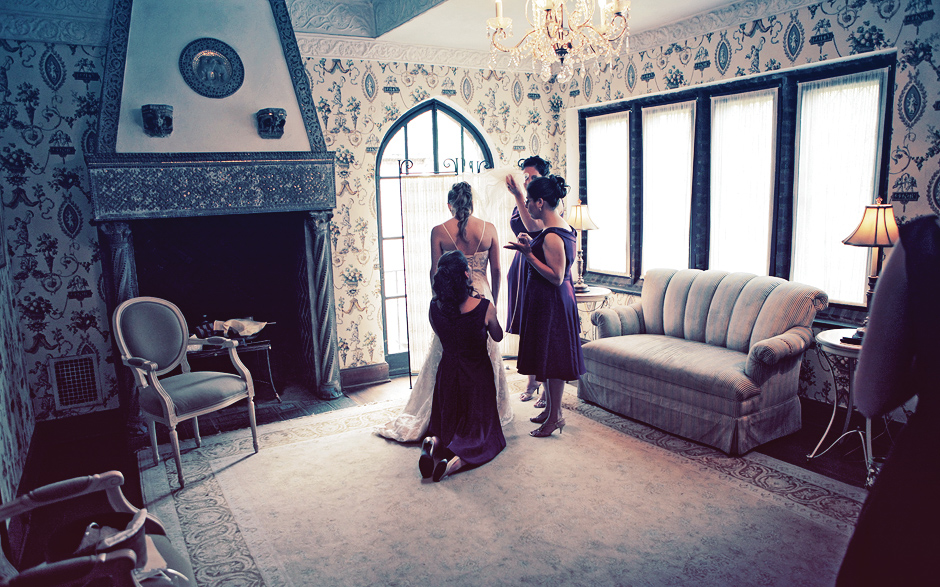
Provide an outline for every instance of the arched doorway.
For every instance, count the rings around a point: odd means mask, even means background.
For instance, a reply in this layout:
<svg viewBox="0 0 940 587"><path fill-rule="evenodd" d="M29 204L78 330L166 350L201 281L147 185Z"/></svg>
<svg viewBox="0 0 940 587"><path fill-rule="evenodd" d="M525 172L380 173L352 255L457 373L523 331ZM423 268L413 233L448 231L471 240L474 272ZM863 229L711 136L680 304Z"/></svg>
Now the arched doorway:
<svg viewBox="0 0 940 587"><path fill-rule="evenodd" d="M464 116L441 101L432 99L415 107L400 118L387 132L377 154L377 205L379 224L379 249L382 274L382 294L386 360L392 375L409 373L409 345L406 282L428 277L407 272L406 238L427 243L430 233L420 234L410 231L402 215L402 194L424 180L425 184L449 176L493 167L493 156L482 133Z"/></svg>

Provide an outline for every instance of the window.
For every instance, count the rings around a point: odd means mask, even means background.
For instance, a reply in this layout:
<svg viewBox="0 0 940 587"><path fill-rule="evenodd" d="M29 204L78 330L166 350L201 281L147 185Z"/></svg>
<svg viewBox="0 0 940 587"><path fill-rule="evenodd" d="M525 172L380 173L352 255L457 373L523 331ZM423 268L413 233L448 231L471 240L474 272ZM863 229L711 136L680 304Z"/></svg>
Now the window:
<svg viewBox="0 0 940 587"><path fill-rule="evenodd" d="M770 240L774 183L774 146L775 136L776 88L754 92L712 98L711 152L710 227L709 267L768 275L770 260Z"/></svg>
<svg viewBox="0 0 940 587"><path fill-rule="evenodd" d="M591 247L587 249L587 266L595 270L622 275L629 275L629 227L628 223L629 161L628 129L629 111L590 118L586 125L586 137L587 191L591 194L589 208L605 211L603 217L594 221L605 229L595 231L591 239Z"/></svg>
<svg viewBox="0 0 940 587"><path fill-rule="evenodd" d="M403 116L389 129L378 152L378 207L386 361L392 374L408 373L408 349L414 350L410 368L414 370L422 363L430 338L426 304L419 310L410 298L430 300L428 241L430 237L430 227L447 218L446 195L457 174L466 170L492 166L492 156L481 134L473 125L453 109L435 99L414 108Z"/></svg>
<svg viewBox="0 0 940 587"><path fill-rule="evenodd" d="M585 236L588 259L587 281L634 292L643 272L654 267L719 269L777 276L815 285L826 291L832 303L864 305L868 249L845 246L841 242L855 227L865 206L887 191L888 154L881 146L891 134L889 108L894 90L895 52L885 52L634 98L620 102L579 109L581 197L590 202L592 216L602 222ZM607 162L612 153L629 153L629 169L625 171ZM612 194L609 186L629 184L628 193ZM605 134L607 126L619 125L616 136Z"/></svg>
<svg viewBox="0 0 940 587"><path fill-rule="evenodd" d="M826 291L831 301L863 304L865 300L869 248L846 246L840 242L855 229L866 205L873 203L877 192L878 166L886 72L881 70L802 84L799 93L799 131L795 221L793 247L793 280L813 284Z"/></svg>
<svg viewBox="0 0 940 587"><path fill-rule="evenodd" d="M692 174L692 158L695 103L690 102L643 109L643 205L642 272L658 267L687 268L689 261L689 236Z"/></svg>

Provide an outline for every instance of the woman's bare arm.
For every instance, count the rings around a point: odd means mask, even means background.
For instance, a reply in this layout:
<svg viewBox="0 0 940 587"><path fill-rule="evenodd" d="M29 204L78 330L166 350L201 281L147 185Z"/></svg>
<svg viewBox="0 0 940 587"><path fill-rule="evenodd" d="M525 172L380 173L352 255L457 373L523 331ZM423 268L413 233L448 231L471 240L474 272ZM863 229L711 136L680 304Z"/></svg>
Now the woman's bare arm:
<svg viewBox="0 0 940 587"><path fill-rule="evenodd" d="M507 175L506 180L507 187L516 200L516 206L526 230L530 232L537 232L544 228L543 223L539 220L532 218L525 206L525 189L516 184L512 175Z"/></svg>
<svg viewBox="0 0 940 587"><path fill-rule="evenodd" d="M488 260L490 268L490 284L494 306L498 300L501 283L500 249L498 235L495 225L491 223L486 223L484 235L489 232L492 238L490 246L488 250Z"/></svg>
<svg viewBox="0 0 940 587"><path fill-rule="evenodd" d="M500 342L503 338L503 330L498 320L495 304L489 304L486 314L486 326L491 338L496 342Z"/></svg>
<svg viewBox="0 0 940 587"><path fill-rule="evenodd" d="M557 286L561 285L565 278L565 271L566 263L564 242L559 235L551 233L545 235L543 249L546 259L545 263L541 262L532 252L529 235L520 232L519 242L510 242L505 248L516 250L522 253L530 264L544 277L551 283Z"/></svg>
<svg viewBox="0 0 940 587"><path fill-rule="evenodd" d="M434 276L437 270L439 260L444 251L441 243L443 242L444 230L442 225L438 225L432 228L430 240L431 256L431 262L430 277L432 285Z"/></svg>

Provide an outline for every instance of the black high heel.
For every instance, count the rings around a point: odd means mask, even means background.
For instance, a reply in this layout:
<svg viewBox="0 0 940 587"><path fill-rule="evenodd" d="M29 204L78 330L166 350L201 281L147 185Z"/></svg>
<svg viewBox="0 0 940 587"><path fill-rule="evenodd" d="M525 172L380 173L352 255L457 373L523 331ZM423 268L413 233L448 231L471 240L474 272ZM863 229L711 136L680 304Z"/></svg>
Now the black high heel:
<svg viewBox="0 0 940 587"><path fill-rule="evenodd" d="M547 409L536 416L530 418L530 422L541 424L547 420L549 413Z"/></svg>
<svg viewBox="0 0 940 587"><path fill-rule="evenodd" d="M418 462L419 470L424 480L431 477L435 468L433 456L436 449L436 444L433 437L426 437L422 444L421 455Z"/></svg>
<svg viewBox="0 0 940 587"><path fill-rule="evenodd" d="M562 430L566 423L564 418L561 418L556 421L551 423L545 423L537 429L530 432L530 435L534 437L548 437L557 429L561 435Z"/></svg>

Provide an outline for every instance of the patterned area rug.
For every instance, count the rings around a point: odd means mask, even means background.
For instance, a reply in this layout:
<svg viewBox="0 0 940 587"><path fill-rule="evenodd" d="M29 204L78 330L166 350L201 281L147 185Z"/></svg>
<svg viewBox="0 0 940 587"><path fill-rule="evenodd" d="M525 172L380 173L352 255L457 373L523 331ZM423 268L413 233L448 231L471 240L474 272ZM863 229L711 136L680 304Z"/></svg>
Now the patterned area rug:
<svg viewBox="0 0 940 587"><path fill-rule="evenodd" d="M419 446L398 444L372 435L372 428L396 416L403 402L386 402L261 426L261 453L253 455L249 430L242 430L204 439L201 449L183 447L187 487L179 490L172 458L152 467L148 449L139 454L145 502L170 530L172 539L189 553L200 586L421 585L831 585L866 492L759 454L735 458L609 413L565 393L568 423L563 434L542 440L528 437L533 404L514 401L516 420L504 428L508 446L493 462L434 483L422 480L416 468ZM515 399L524 386L522 378L511 377Z"/></svg>

